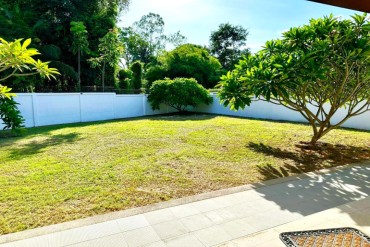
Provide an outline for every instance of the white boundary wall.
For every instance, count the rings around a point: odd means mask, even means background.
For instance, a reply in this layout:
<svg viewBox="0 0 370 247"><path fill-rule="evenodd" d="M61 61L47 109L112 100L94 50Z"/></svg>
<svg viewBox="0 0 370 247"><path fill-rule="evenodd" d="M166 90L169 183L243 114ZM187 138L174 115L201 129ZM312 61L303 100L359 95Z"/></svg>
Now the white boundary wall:
<svg viewBox="0 0 370 247"><path fill-rule="evenodd" d="M258 101L252 102L251 106L247 107L243 110L235 111L230 110L228 107L224 107L220 102L216 95L213 95L214 100L213 104L209 105L203 105L196 108L194 112L203 112L213 114L227 115L252 118L277 120L297 122L308 122L299 113L284 107L270 103L262 101ZM342 126L344 127L367 130L370 130L370 111L363 114L352 118L351 118L345 122ZM345 115L346 109L340 109L332 118L333 123L340 121Z"/></svg>
<svg viewBox="0 0 370 247"><path fill-rule="evenodd" d="M81 122L86 122L106 120L126 118L143 116L170 113L175 111L169 107L163 105L160 110L153 111L147 101L146 95L117 95L114 93L17 93L17 97L13 98L19 103L18 107L25 121L25 127L31 127Z"/></svg>
<svg viewBox="0 0 370 247"><path fill-rule="evenodd" d="M20 105L18 106L25 120L26 127L31 127L60 124L96 121L127 118L169 113L176 111L168 106L162 106L160 110L153 111L148 103L146 95L117 95L113 93L18 93L15 99ZM304 118L298 113L283 107L265 102L253 102L251 106L237 112L232 111L228 108L221 105L216 95L213 95L214 99L214 103L208 106L204 105L200 106L192 111L197 112L254 118L280 120L299 122L306 122ZM352 128L370 130L370 112L366 113L348 120L343 126ZM341 110L335 117L338 119L343 116L345 110Z"/></svg>

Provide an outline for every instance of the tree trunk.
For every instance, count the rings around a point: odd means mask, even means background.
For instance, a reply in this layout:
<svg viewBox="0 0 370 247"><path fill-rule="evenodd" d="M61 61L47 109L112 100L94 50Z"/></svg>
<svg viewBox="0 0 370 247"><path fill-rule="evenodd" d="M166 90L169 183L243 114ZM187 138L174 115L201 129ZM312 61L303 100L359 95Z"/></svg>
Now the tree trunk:
<svg viewBox="0 0 370 247"><path fill-rule="evenodd" d="M78 48L78 91L81 92L81 67L80 62L81 54L81 50L82 49Z"/></svg>
<svg viewBox="0 0 370 247"><path fill-rule="evenodd" d="M318 143L316 142L321 138L317 135L319 134L314 133L314 134L311 139L310 143L313 147L314 146Z"/></svg>
<svg viewBox="0 0 370 247"><path fill-rule="evenodd" d="M316 145L318 140L319 140L330 131L335 128L331 127L333 126L329 126L325 128L325 125L321 125L318 131L317 132L316 126L313 126L314 130L314 133L311 139L310 143L313 147L314 146Z"/></svg>
<svg viewBox="0 0 370 247"><path fill-rule="evenodd" d="M105 92L105 62L103 62L102 78L102 91Z"/></svg>

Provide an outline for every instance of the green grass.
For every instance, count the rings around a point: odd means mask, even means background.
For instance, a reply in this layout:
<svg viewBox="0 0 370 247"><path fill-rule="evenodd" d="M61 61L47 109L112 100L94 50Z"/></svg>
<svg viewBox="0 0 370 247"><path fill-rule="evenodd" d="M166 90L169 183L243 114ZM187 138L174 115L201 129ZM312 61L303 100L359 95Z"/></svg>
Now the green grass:
<svg viewBox="0 0 370 247"><path fill-rule="evenodd" d="M341 129L333 131L324 138L323 143L314 151L298 141L309 141L311 134L310 127L302 124L284 123L205 115L190 115L188 116L162 116L129 120L33 128L21 137L0 139L0 234L4 234L114 211L140 206L208 191L261 181L326 167L369 159L370 155L370 132Z"/></svg>

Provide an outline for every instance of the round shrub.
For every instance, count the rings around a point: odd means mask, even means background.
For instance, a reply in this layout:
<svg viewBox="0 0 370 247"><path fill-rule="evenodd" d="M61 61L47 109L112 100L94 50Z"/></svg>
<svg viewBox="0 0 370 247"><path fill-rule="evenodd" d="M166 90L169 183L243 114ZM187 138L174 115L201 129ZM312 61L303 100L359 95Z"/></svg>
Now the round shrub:
<svg viewBox="0 0 370 247"><path fill-rule="evenodd" d="M165 104L170 106L174 108L180 112L184 112L190 106L194 107L199 104L209 104L213 102L213 99L205 88L199 84L198 84L196 80L192 78L176 78L173 80L168 79L162 80L158 80L154 82L150 89L148 99L153 109L160 109L160 104Z"/></svg>

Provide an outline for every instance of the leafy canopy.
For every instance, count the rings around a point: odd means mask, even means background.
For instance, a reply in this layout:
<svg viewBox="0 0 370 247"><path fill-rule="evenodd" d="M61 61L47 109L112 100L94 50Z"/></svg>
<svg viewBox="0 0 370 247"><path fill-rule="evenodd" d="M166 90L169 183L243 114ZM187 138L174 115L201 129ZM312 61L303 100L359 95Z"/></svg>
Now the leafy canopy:
<svg viewBox="0 0 370 247"><path fill-rule="evenodd" d="M15 78L7 81L7 85L18 91L23 92L36 91L40 92L57 91L74 91L78 89L77 84L78 80L77 71L78 64L81 66L81 78L83 78L83 86L93 86L100 83L99 68L91 69L87 60L88 56L81 56L80 62L81 63L77 63L75 53L72 48L76 42L73 32L70 31L71 26L71 22L83 22L88 33L87 39L92 56L98 56L99 52L98 49L99 41L108 31L116 26L120 11L127 7L130 1L125 0L55 0L0 0L0 31L2 38L8 41L18 39L22 37L30 37L33 41L32 46L40 51L41 54L36 57L43 61L51 61L50 66L54 67L63 73L51 81L46 79L41 79L35 76L29 77L25 80L21 78ZM115 75L118 69L108 68L106 72L106 81L109 86L113 86L115 82ZM117 59L116 64L120 61ZM85 55L88 53L83 51Z"/></svg>
<svg viewBox="0 0 370 247"><path fill-rule="evenodd" d="M213 88L218 83L221 72L221 65L217 59L209 54L209 52L204 48L200 46L192 44L184 44L169 52L164 53L159 59L162 65L160 69L164 70L161 72L157 65L154 65L155 68L151 69L151 67L148 68L147 79L163 79L164 77L173 78L179 77L190 78L195 78L198 82L206 88ZM152 72L159 76L163 78L157 78Z"/></svg>
<svg viewBox="0 0 370 247"><path fill-rule="evenodd" d="M163 104L169 105L180 112L184 112L190 106L194 107L199 104L208 104L212 103L213 99L205 88L198 84L196 80L192 78L176 78L173 80L168 79L155 81L151 87L148 99L153 109L160 109L160 105Z"/></svg>
<svg viewBox="0 0 370 247"><path fill-rule="evenodd" d="M0 78L0 82L4 81L8 79L13 76L28 76L38 74L42 77L53 78L59 73L56 69L48 67L48 62L43 62L39 60L35 60L33 57L40 54L36 49L27 47L31 44L31 39L27 39L22 44L22 39L18 39L13 42L8 42L0 37L0 72L3 72L4 75Z"/></svg>
<svg viewBox="0 0 370 247"><path fill-rule="evenodd" d="M77 22L73 21L69 24L71 25L70 29L72 38L72 51L75 55L76 54L80 51L86 53L90 52L89 51L88 32L87 33L86 27L83 22Z"/></svg>
<svg viewBox="0 0 370 247"><path fill-rule="evenodd" d="M299 27L295 27L284 33L283 39L268 41L262 51L254 55L241 60L235 70L224 75L220 84L221 90L219 97L225 105L230 105L232 109L244 108L247 104L249 106L254 99L268 101L275 104L283 106L300 113L311 125L313 130L313 136L311 140L311 145L315 143L331 130L340 126L351 117L359 115L370 110L370 24L366 15L356 15L348 20L343 20L332 15L317 19L312 19L309 24ZM340 108L344 109L346 114L341 118L336 114Z"/></svg>
<svg viewBox="0 0 370 247"><path fill-rule="evenodd" d="M248 30L240 26L235 26L227 23L225 24L221 24L217 30L211 33L210 40L210 49L211 53L218 58L220 62L224 69L228 70L232 70L242 56L250 53L248 49L244 48L246 44L248 34Z"/></svg>
<svg viewBox="0 0 370 247"><path fill-rule="evenodd" d="M176 47L186 42L186 37L181 34L180 31L167 35L164 34L164 29L165 23L163 19L160 15L153 13L149 13L149 14L142 16L140 20L134 23L131 27L123 28L120 36L121 40L124 44L126 49L124 54L124 58L126 62L126 66L130 67L132 63L138 60L146 64L155 61L156 57L163 52L167 45L171 44Z"/></svg>

